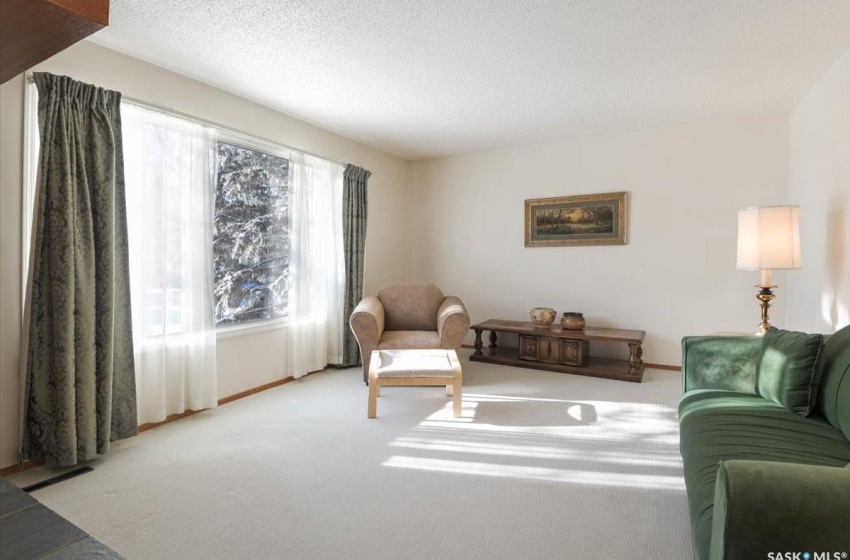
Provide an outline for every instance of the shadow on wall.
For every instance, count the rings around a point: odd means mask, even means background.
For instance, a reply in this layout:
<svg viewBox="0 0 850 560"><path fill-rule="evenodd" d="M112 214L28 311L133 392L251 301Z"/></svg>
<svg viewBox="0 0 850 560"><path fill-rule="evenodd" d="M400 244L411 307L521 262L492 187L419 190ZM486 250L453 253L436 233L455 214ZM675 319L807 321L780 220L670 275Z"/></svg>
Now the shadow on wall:
<svg viewBox="0 0 850 560"><path fill-rule="evenodd" d="M848 226L848 216L844 208L844 202L838 194L834 194L829 205L828 224L825 241L827 270L821 298L823 319L834 331L850 323L850 302L843 301L840 295L850 291L848 272L850 265L844 258L848 249L847 245L850 234Z"/></svg>

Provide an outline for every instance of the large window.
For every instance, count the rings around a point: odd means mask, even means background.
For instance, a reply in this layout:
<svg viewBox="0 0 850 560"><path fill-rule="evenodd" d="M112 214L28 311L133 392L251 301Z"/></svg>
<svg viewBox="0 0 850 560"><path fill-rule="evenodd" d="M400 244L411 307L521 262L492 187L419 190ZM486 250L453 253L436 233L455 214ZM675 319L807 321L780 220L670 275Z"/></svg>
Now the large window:
<svg viewBox="0 0 850 560"><path fill-rule="evenodd" d="M341 262L341 165L278 144L124 98L122 102L123 140L130 243L134 331L139 348L164 341L173 346L192 337L184 336L210 327L226 337L292 324L296 317L322 308L296 287L294 263L301 262L302 279L326 270L345 274ZM24 232L24 263L29 262L29 243L38 156L37 91L32 84L27 88ZM294 220L302 225L300 253L292 248ZM310 290L324 295L325 287L303 282ZM325 207L333 209L332 215L316 217ZM300 300L300 311L293 306Z"/></svg>
<svg viewBox="0 0 850 560"><path fill-rule="evenodd" d="M267 335L286 349L280 375L299 376L342 361L343 309L345 279L342 222L343 165L281 145L124 97L121 104L125 189L137 399L140 423L161 421L170 414L215 406L217 399L217 339L268 330L276 332ZM37 90L30 84L26 94L24 225L24 269L31 259L30 239L38 162Z"/></svg>
<svg viewBox="0 0 850 560"><path fill-rule="evenodd" d="M216 325L223 325L287 317L289 278L289 202L288 193L289 161L285 158L242 145L220 141L215 143L216 181L214 231L213 236L215 312Z"/></svg>

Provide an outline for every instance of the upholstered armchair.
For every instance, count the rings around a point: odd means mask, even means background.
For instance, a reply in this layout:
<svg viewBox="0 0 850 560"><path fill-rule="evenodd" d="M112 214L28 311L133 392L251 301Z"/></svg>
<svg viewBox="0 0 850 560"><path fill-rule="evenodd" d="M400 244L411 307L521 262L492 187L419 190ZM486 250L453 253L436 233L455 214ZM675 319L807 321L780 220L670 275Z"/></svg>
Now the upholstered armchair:
<svg viewBox="0 0 850 560"><path fill-rule="evenodd" d="M353 311L350 321L350 326L360 346L364 382L368 382L370 356L374 349L459 349L470 326L470 318L462 301L456 296L444 296L441 290L432 284L393 284L380 291L378 295L364 298Z"/></svg>

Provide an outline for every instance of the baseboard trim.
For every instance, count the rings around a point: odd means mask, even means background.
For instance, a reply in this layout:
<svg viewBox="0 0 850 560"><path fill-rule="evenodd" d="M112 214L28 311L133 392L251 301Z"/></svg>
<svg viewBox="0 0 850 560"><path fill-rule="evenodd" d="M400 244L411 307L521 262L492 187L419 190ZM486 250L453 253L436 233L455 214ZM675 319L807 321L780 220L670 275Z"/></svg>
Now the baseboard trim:
<svg viewBox="0 0 850 560"><path fill-rule="evenodd" d="M142 424L138 426L138 433L141 433L159 426L167 424L177 420L191 416L205 409L197 410L190 409L181 413L173 414L168 416L162 421Z"/></svg>
<svg viewBox="0 0 850 560"><path fill-rule="evenodd" d="M41 464L37 462L29 460L25 460L21 465L16 464L0 469L0 477L5 477L9 476L28 470Z"/></svg>
<svg viewBox="0 0 850 560"><path fill-rule="evenodd" d="M294 377L289 376L284 378L225 397L221 398L217 402L219 406L226 404L257 393L283 385L296 380ZM191 416L208 409L194 410L190 409L182 413L174 414L170 415L162 421L151 423L146 423L139 426L137 431L139 433ZM13 465L0 469L0 477L4 477L19 473L41 465L41 463L29 460L20 465ZM318 372L311 372L302 377L303 378Z"/></svg>
<svg viewBox="0 0 850 560"><path fill-rule="evenodd" d="M646 363L646 368L658 369L663 370L681 372L682 370L681 366L658 364Z"/></svg>
<svg viewBox="0 0 850 560"><path fill-rule="evenodd" d="M289 376L245 391L217 400L219 405L223 405L260 392L277 387L296 380L294 377ZM312 372L304 376L312 375L317 372Z"/></svg>
<svg viewBox="0 0 850 560"><path fill-rule="evenodd" d="M674 371L681 372L682 370L681 366L668 365L660 364L656 364L646 363L646 368ZM473 345L466 344L462 344L461 347L468 349L474 349Z"/></svg>
<svg viewBox="0 0 850 560"><path fill-rule="evenodd" d="M284 378L219 399L216 403L220 406L252 395L267 390L277 387L296 380L294 377L289 376ZM139 426L138 431L140 433L177 420L190 416L207 409L193 410L190 409L182 413L170 415L165 420L154 423L147 423ZM301 378L314 374L318 372L310 372Z"/></svg>

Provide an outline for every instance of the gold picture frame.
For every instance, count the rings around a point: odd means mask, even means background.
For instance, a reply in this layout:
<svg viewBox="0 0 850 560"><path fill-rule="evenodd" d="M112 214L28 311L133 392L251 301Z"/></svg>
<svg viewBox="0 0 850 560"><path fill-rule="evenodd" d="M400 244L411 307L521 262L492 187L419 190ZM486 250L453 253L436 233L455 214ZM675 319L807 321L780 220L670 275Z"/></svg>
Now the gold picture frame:
<svg viewBox="0 0 850 560"><path fill-rule="evenodd" d="M614 245L623 245L627 243L627 192L622 192L605 193L534 199L525 199L525 247L531 247Z"/></svg>

